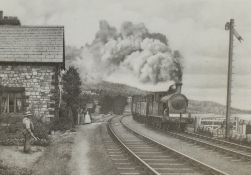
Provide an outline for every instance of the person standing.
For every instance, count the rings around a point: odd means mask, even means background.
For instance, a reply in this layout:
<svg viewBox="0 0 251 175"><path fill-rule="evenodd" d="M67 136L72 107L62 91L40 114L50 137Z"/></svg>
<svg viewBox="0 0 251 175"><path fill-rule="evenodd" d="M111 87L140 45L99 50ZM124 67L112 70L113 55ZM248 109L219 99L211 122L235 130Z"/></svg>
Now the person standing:
<svg viewBox="0 0 251 175"><path fill-rule="evenodd" d="M87 124L91 123L91 117L89 111L89 109L87 109L87 110L84 121L86 121L83 123Z"/></svg>
<svg viewBox="0 0 251 175"><path fill-rule="evenodd" d="M85 120L85 116L86 112L85 114L85 108L82 108L80 122L81 120L81 124L84 124Z"/></svg>
<svg viewBox="0 0 251 175"><path fill-rule="evenodd" d="M162 126L160 127L164 130L167 130L168 128L168 121L169 113L169 109L170 108L166 107L163 112L162 122Z"/></svg>
<svg viewBox="0 0 251 175"><path fill-rule="evenodd" d="M34 126L31 120L31 117L32 115L28 110L24 115L23 121L22 121L24 128L23 132L24 138L24 146L23 150L25 153L29 153L31 150L31 143L30 143L32 138L35 138L33 139L38 140L37 136L36 138L33 132L34 128Z"/></svg>

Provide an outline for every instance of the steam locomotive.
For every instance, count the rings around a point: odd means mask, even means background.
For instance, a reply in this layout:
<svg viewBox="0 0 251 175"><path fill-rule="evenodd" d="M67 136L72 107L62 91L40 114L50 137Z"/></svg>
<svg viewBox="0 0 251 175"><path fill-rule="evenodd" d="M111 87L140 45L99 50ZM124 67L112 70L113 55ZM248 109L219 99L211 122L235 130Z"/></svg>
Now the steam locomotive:
<svg viewBox="0 0 251 175"><path fill-rule="evenodd" d="M154 92L144 96L132 96L131 103L131 112L135 120L141 122L145 123L153 127L159 128L165 130L181 131L181 132L185 130L187 124L191 124L193 121L191 117L191 114L187 112L188 104L188 100L186 96L181 93L181 89L182 83L177 83L169 87L168 91Z"/></svg>

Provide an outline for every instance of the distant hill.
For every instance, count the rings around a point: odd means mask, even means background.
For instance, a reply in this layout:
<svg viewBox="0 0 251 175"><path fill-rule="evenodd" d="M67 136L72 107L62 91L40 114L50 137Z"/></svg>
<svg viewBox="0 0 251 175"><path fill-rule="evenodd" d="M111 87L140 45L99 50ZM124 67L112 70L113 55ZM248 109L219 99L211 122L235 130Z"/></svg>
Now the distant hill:
<svg viewBox="0 0 251 175"><path fill-rule="evenodd" d="M81 87L85 91L94 91L99 92L101 91L112 96L121 95L125 96L134 95L145 95L149 93L149 92L133 87L127 85L102 81L102 82L95 84L86 84ZM189 100L188 112L193 113L206 113L221 114L221 115L225 114L225 106L215 102L209 101L207 101ZM251 111L238 109L233 107L231 113L236 114L251 114Z"/></svg>
<svg viewBox="0 0 251 175"><path fill-rule="evenodd" d="M95 91L101 91L106 92L106 93L111 95L112 96L121 95L125 96L136 95L143 95L147 94L147 92L139 89L137 88L122 84L117 83L113 83L105 81L103 81L96 84L84 84L82 87L83 90L86 91L90 90Z"/></svg>
<svg viewBox="0 0 251 175"><path fill-rule="evenodd" d="M225 105L222 105L218 103L210 101L203 101L193 100L189 100L188 111L192 113L206 113L223 114L221 115L225 114L226 109ZM232 108L231 111L232 114L251 114L251 111L238 109L236 108Z"/></svg>

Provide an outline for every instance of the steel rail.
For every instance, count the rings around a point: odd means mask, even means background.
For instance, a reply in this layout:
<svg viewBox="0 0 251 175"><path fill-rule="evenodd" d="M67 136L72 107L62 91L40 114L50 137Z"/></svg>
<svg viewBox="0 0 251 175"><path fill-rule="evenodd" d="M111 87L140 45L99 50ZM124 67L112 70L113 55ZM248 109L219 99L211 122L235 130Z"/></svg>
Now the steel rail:
<svg viewBox="0 0 251 175"><path fill-rule="evenodd" d="M190 132L185 132L186 134L191 135L196 137L201 138L212 141L217 143L225 145L223 144L225 144L229 146L229 145L234 147L249 151L251 152L251 147L249 146L247 146L231 142L223 140L217 139L218 138L213 138L199 134Z"/></svg>
<svg viewBox="0 0 251 175"><path fill-rule="evenodd" d="M192 164L196 167L200 167L203 170L210 173L210 174L217 175L228 175L228 174L211 166L204 163L200 161L190 157L169 147L155 140L154 139L147 136L141 133L139 133L125 124L124 124L122 120L123 116L120 120L123 126L129 131L140 137L141 137L148 141L153 143L164 149L168 150L172 152L179 157L180 157L185 160L186 160Z"/></svg>
<svg viewBox="0 0 251 175"><path fill-rule="evenodd" d="M225 153L228 153L234 156L237 156L239 158L244 158L248 160L251 160L251 156L249 155L244 154L227 148L217 145L210 143L208 143L204 141L198 140L198 139L183 135L183 134L173 132L169 131L166 131L166 133L174 137L189 141L191 141L195 143L196 143L209 147L213 149L219 150Z"/></svg>
<svg viewBox="0 0 251 175"><path fill-rule="evenodd" d="M150 172L150 174L157 175L162 175L159 173L150 166L143 160L134 153L131 149L126 146L123 142L116 134L112 128L111 124L111 120L115 117L112 118L108 120L107 128L110 133L112 137L113 138L123 147L125 151L139 162L143 167L146 171Z"/></svg>

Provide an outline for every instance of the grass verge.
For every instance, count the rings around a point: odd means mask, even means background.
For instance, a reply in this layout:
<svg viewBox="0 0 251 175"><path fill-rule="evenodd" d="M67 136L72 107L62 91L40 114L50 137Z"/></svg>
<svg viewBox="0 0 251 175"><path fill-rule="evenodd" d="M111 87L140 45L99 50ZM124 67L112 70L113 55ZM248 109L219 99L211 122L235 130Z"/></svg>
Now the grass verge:
<svg viewBox="0 0 251 175"><path fill-rule="evenodd" d="M67 133L61 135L55 139L49 147L48 145L48 147L44 153L44 155L40 157L32 169L32 175L68 175L70 174L68 166L68 164L71 158L72 148L74 140L74 133L69 132L65 132Z"/></svg>

